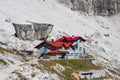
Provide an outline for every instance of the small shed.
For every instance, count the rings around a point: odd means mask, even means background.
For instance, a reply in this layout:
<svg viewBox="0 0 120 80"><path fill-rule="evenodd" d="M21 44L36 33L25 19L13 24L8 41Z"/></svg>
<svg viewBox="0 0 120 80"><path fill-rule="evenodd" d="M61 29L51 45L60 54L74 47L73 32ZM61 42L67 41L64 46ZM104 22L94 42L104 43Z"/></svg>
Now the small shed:
<svg viewBox="0 0 120 80"><path fill-rule="evenodd" d="M80 74L85 76L85 77L89 75L89 80L93 80L92 76L93 74L93 72L84 72Z"/></svg>

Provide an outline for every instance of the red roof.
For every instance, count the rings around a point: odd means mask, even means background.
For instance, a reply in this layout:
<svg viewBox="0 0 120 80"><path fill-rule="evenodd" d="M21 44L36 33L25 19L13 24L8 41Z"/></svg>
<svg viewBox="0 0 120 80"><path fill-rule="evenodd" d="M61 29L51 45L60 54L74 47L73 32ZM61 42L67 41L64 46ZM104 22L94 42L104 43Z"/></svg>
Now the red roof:
<svg viewBox="0 0 120 80"><path fill-rule="evenodd" d="M59 42L47 41L43 42L36 46L35 48L40 48L38 47L44 44L47 44L53 47L59 48L60 47L64 46L66 48L71 47L69 46L73 47L72 44L73 43L69 43Z"/></svg>
<svg viewBox="0 0 120 80"><path fill-rule="evenodd" d="M73 43L73 41L74 41L72 37L66 36L62 37L64 38L59 38L59 39L55 41L60 42L66 42Z"/></svg>
<svg viewBox="0 0 120 80"><path fill-rule="evenodd" d="M56 42L50 41L46 41L46 43L54 47L61 47L63 43L64 42Z"/></svg>
<svg viewBox="0 0 120 80"><path fill-rule="evenodd" d="M63 36L65 37L60 38L57 40L55 41L60 42L67 42L72 43L78 40L79 39L81 39L84 43L86 41L83 37L79 36L72 37L68 36Z"/></svg>
<svg viewBox="0 0 120 80"><path fill-rule="evenodd" d="M74 41L72 37L66 36L68 37L64 37L67 41L68 42L73 42Z"/></svg>
<svg viewBox="0 0 120 80"><path fill-rule="evenodd" d="M78 41L76 40L80 39L84 42L87 40L80 36L76 36L72 38L75 40L73 41Z"/></svg>
<svg viewBox="0 0 120 80"><path fill-rule="evenodd" d="M63 42L64 40L64 38L59 38L59 39L55 41L59 42Z"/></svg>
<svg viewBox="0 0 120 80"><path fill-rule="evenodd" d="M50 54L65 54L69 52L65 50L64 51L58 50L57 50L51 50L47 53Z"/></svg>
<svg viewBox="0 0 120 80"><path fill-rule="evenodd" d="M70 43L63 43L64 47L67 48L70 46L72 46L72 44Z"/></svg>

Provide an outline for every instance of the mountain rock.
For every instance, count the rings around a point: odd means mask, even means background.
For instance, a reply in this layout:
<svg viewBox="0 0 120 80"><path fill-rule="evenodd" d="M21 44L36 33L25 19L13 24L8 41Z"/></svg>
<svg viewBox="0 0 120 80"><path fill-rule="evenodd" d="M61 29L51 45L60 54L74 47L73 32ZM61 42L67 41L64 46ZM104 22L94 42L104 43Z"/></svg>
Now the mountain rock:
<svg viewBox="0 0 120 80"><path fill-rule="evenodd" d="M13 23L16 33L15 35L20 39L27 40L45 40L48 36L51 31L52 31L53 25L51 24L42 24L38 23L28 24L17 24Z"/></svg>
<svg viewBox="0 0 120 80"><path fill-rule="evenodd" d="M81 11L86 13L91 14L91 13L95 15L99 15L108 16L116 14L119 12L120 12L120 0L58 0L63 3L64 3L70 7L71 9L72 10L77 11Z"/></svg>

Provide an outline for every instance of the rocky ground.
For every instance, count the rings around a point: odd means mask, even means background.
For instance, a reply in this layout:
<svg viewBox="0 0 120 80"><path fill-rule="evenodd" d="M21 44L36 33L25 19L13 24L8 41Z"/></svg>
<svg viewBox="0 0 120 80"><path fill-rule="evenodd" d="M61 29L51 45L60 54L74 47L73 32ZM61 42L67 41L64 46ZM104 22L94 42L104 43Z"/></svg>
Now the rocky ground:
<svg viewBox="0 0 120 80"><path fill-rule="evenodd" d="M0 0L0 47L7 49L7 53L2 54L2 50L0 54L1 56L1 61L2 63L0 69L1 67L0 73L1 71L2 78L0 75L0 79L4 80L4 79L8 77L5 75L11 75L12 71L15 74L12 74L17 76L17 75L21 76L21 72L22 73L26 72L22 68L25 66L28 67L21 60L23 60L24 62L23 56L20 55L19 57L13 54L16 52L11 52L11 50L19 50L17 51L24 50L30 50L37 51L35 50L34 50L34 46L40 43L42 41L26 41L20 40L14 36L15 31L12 22L19 23L23 24L23 23L27 24L28 22L25 21L29 21L41 23L49 23L54 25L52 32L49 36L49 41L53 38L55 39L64 35L68 35L72 36L73 35L80 35L86 38L87 39L86 46L86 52L91 55L93 55L96 60L93 63L100 66L104 68L111 74L113 79L120 79L120 53L119 55L120 49L120 45L119 47L120 39L120 22L119 24L120 18L120 14L119 13L115 15L109 17L101 16L88 15L85 13L75 11L71 11L68 7L62 4L55 0L44 0L46 1L40 0ZM31 72L33 71L29 65L29 67L32 70L27 70ZM20 65L22 65L23 63L23 67L20 68L19 64ZM22 69L24 71L18 71ZM8 50L11 49L10 51Z"/></svg>

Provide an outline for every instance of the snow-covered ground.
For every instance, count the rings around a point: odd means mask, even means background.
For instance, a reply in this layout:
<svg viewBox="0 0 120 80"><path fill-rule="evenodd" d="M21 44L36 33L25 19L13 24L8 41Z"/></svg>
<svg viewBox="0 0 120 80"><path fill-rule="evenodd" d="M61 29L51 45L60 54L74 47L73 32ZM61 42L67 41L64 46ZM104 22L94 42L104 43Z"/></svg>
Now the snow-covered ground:
<svg viewBox="0 0 120 80"><path fill-rule="evenodd" d="M106 74L105 70L92 70L88 71L85 71L87 72L83 71L79 72L79 76L82 78L86 77L85 76L81 74L85 73L89 73L92 72L93 73L92 77L93 75L93 78L98 78L107 76L106 75ZM89 79L89 75L87 75L87 79Z"/></svg>
<svg viewBox="0 0 120 80"><path fill-rule="evenodd" d="M22 61L26 58L23 58L23 56L18 55L10 53L6 53L8 52L2 54L0 53L0 80L43 80L47 79L52 80L60 80L60 78L57 74L49 72L50 71L45 70L45 67L41 64L40 64L36 61L39 61L35 58L34 60L26 62ZM1 62L1 60L5 61L6 63L5 65L4 62Z"/></svg>
<svg viewBox="0 0 120 80"><path fill-rule="evenodd" d="M88 42L86 42L86 46L87 52L95 56L96 60L95 63L114 70L120 70L120 44L119 46L120 40L120 14L117 14L113 16L109 17L95 16L90 15L85 15L78 12L74 12L72 11L67 7L63 5L58 3L57 0L12 0L0 0L0 42L4 43L8 43L7 44L9 48L22 49L28 49L32 50L35 45L39 43L37 40L37 42L23 41L16 38L12 35L15 33L14 27L12 26L12 22L17 23L28 23L25 21L29 21L43 23L49 23L54 25L54 26L51 36L55 38L61 33L64 35L66 33L70 35L81 35L87 38L88 40Z"/></svg>

